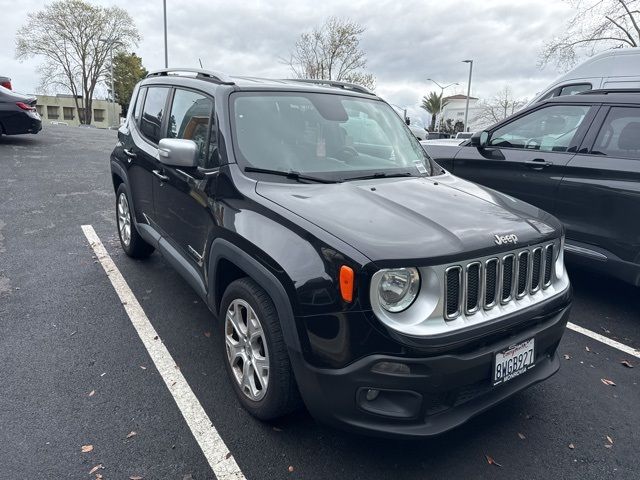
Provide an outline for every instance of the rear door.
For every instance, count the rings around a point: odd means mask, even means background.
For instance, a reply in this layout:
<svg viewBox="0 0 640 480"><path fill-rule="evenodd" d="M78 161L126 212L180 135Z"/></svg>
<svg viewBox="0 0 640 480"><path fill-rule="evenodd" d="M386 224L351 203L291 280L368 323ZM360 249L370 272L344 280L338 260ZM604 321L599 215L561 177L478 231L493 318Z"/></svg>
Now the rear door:
<svg viewBox="0 0 640 480"><path fill-rule="evenodd" d="M175 88L172 98L166 137L170 138L194 140L198 147L198 167L193 169L179 168L164 165L160 167L161 178L156 178L154 188L154 201L157 221L164 238L202 273L202 269L208 241L214 222L209 209L210 202L214 197L218 171L217 126L215 120L213 98L199 91L181 88Z"/></svg>
<svg viewBox="0 0 640 480"><path fill-rule="evenodd" d="M153 86L142 88L138 98L141 103L136 103L134 114L136 125L131 128L130 143L124 145L124 152L127 156L129 163L128 174L131 185L130 192L133 197L136 217L137 221L150 224L155 227L155 216L153 202L153 182L159 167L157 145L162 135L167 98L170 91L169 87Z"/></svg>
<svg viewBox="0 0 640 480"><path fill-rule="evenodd" d="M554 196L566 166L574 155L578 145L591 121L592 109L591 105L555 104L546 105L523 114L491 130L489 140L485 147L466 146L461 149L454 160L454 174L490 187L530 203L546 211L554 212Z"/></svg>
<svg viewBox="0 0 640 480"><path fill-rule="evenodd" d="M569 163L559 188L556 213L566 226L568 241L581 243L583 248L595 247L591 256L596 256L599 249L606 249L605 255L609 256L609 252L623 260L640 262L640 107L631 105L602 106L579 152Z"/></svg>

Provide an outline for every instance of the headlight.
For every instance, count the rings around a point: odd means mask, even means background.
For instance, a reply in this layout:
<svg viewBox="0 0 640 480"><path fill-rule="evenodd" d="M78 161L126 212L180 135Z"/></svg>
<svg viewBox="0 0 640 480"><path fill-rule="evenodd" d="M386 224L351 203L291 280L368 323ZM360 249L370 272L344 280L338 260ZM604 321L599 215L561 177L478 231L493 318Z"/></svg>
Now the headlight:
<svg viewBox="0 0 640 480"><path fill-rule="evenodd" d="M406 310L413 302L416 298L420 289L420 275L415 267L407 268L391 269L383 271L378 288L378 296L380 304L385 310L394 313L400 312Z"/></svg>

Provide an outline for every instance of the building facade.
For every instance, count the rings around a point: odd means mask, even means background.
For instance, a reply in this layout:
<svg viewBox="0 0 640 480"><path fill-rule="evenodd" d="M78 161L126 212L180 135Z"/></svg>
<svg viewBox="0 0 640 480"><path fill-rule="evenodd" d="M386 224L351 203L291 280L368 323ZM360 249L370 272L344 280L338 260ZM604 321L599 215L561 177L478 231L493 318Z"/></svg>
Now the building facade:
<svg viewBox="0 0 640 480"><path fill-rule="evenodd" d="M73 95L58 94L54 96L44 95L36 95L37 99L36 109L42 118L43 122L57 123L75 126L81 125L80 118ZM91 124L99 128L107 128L113 126L119 126L120 122L121 108L120 104L114 104L107 100L102 100L92 99L92 120ZM82 105L82 100L79 100L79 104Z"/></svg>
<svg viewBox="0 0 640 480"><path fill-rule="evenodd" d="M446 123L450 118L454 124L459 121L464 123L464 118L467 96L460 94L444 97L444 100L448 102L443 108L442 117ZM465 129L468 131L475 131L483 126L478 124L477 118L481 110L478 104L478 98L474 97L469 97L468 128Z"/></svg>

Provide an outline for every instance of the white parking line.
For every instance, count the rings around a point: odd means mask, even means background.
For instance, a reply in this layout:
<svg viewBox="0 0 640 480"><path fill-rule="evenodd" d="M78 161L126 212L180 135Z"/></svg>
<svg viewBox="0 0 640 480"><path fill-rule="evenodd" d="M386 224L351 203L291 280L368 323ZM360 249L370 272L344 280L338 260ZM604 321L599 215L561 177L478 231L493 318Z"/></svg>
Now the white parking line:
<svg viewBox="0 0 640 480"><path fill-rule="evenodd" d="M82 229L85 235L114 288L142 342L168 388L208 462L218 480L245 480L245 477L222 439L184 377L181 373L171 355L163 343L122 275L111 258L91 225L83 225Z"/></svg>
<svg viewBox="0 0 640 480"><path fill-rule="evenodd" d="M617 349L627 354L640 358L640 351L631 347L611 339L607 337L572 323L568 321L567 328L582 334L600 342Z"/></svg>

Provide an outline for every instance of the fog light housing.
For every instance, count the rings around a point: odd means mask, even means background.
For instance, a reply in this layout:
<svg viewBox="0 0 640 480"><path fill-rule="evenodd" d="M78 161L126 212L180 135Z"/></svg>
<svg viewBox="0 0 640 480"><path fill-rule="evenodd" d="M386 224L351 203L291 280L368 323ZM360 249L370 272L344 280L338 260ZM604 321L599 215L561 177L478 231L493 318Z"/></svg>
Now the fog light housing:
<svg viewBox="0 0 640 480"><path fill-rule="evenodd" d="M371 369L372 372L377 373L385 374L408 375L411 373L409 366L403 363L397 362L382 361L375 364Z"/></svg>
<svg viewBox="0 0 640 480"><path fill-rule="evenodd" d="M414 391L402 390L388 390L370 387L365 387L358 390L356 394L356 401L358 406L363 410L369 413L389 417L403 419L411 419L417 417L420 411L422 400L422 395Z"/></svg>

